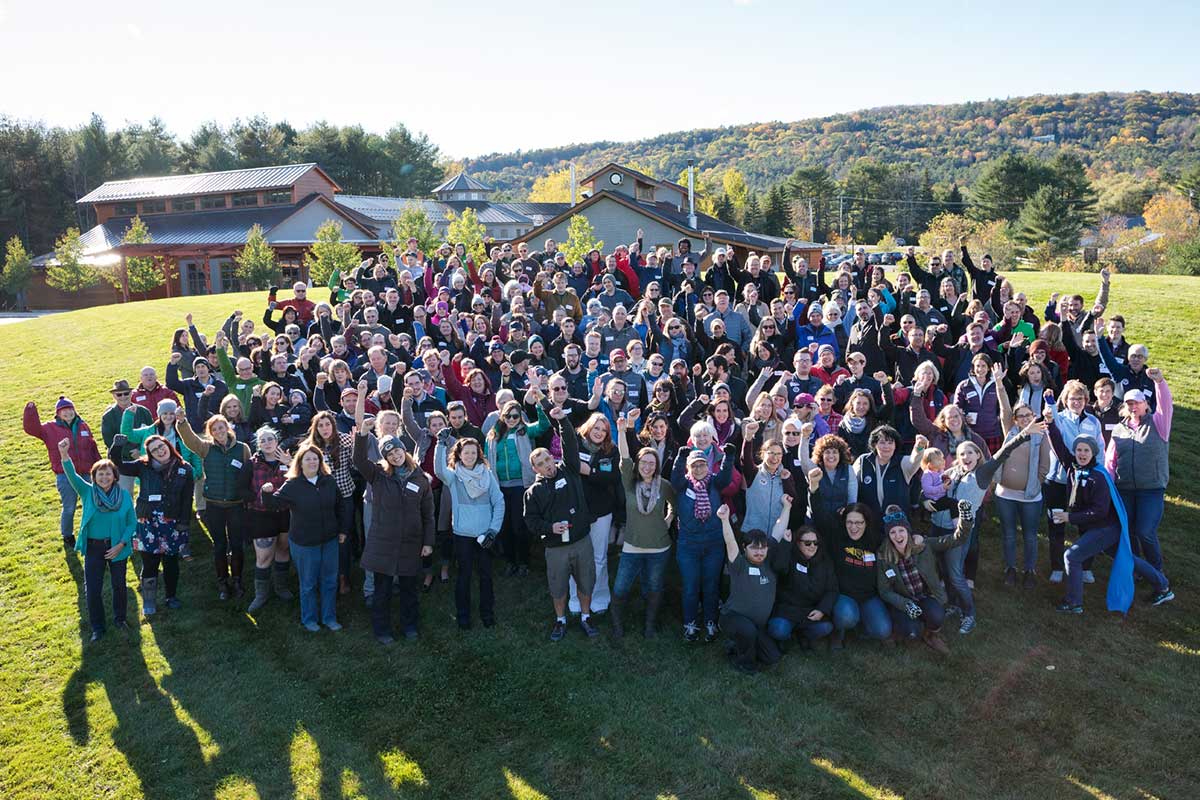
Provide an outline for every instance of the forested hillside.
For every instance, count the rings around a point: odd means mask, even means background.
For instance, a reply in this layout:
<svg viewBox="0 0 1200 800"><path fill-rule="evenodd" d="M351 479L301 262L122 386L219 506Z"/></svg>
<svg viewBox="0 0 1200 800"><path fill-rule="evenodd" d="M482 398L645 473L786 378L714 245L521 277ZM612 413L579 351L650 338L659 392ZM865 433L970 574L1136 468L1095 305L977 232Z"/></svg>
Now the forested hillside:
<svg viewBox="0 0 1200 800"><path fill-rule="evenodd" d="M532 151L489 155L471 160L471 173L517 195L527 192L535 179L574 161L583 170L611 161L637 162L660 176L676 177L691 156L702 170L738 168L753 189L763 190L791 175L798 166L826 166L833 179L844 179L855 160L869 157L888 164L909 163L927 172L934 183L970 184L984 162L1006 153L1050 154L1068 147L1095 173L1134 173L1165 168L1179 172L1200 146L1200 94L1139 92L1047 95L946 105L885 107L796 122L770 122L671 133L636 142L598 142Z"/></svg>

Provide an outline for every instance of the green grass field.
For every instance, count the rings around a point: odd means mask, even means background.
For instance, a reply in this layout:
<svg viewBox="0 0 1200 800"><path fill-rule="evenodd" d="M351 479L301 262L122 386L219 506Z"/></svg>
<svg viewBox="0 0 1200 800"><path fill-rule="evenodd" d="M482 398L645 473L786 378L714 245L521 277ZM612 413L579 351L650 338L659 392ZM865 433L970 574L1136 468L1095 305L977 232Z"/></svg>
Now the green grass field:
<svg viewBox="0 0 1200 800"><path fill-rule="evenodd" d="M134 379L144 363L164 368L170 335L188 310L208 333L236 306L257 317L263 295L217 296L99 308L0 327L0 416L2 516L0 550L0 798L248 797L593 798L1190 798L1200 785L1197 679L1200 675L1200 562L1194 542L1200 523L1200 457L1199 312L1200 279L1117 276L1109 308L1127 315L1131 340L1146 342L1174 389L1176 403L1169 505L1160 536L1178 601L1153 610L1140 598L1124 622L1103 612L1103 558L1083 618L1056 616L1057 586L1026 592L1002 587L996 526L985 527L978 593L980 628L967 639L950 632L948 659L915 645L889 652L855 641L840 655L793 653L775 670L746 679L727 668L718 645L687 647L678 635L678 592L664 611L665 635L649 645L634 633L618 648L605 637L589 643L574 627L561 645L546 641L551 609L540 570L524 580L497 578L499 627L460 635L452 621L453 599L443 586L422 597L422 640L382 650L372 639L360 594L338 601L345 632L310 635L299 629L297 607L274 599L255 620L241 603L216 600L206 535L194 535L196 559L184 566L180 595L186 605L85 648L80 561L58 545L56 495L42 444L21 432L21 407L31 397L49 418L55 396L65 391L96 430L114 378ZM1095 293L1097 276L1017 273L1016 284L1042 304L1052 287Z"/></svg>

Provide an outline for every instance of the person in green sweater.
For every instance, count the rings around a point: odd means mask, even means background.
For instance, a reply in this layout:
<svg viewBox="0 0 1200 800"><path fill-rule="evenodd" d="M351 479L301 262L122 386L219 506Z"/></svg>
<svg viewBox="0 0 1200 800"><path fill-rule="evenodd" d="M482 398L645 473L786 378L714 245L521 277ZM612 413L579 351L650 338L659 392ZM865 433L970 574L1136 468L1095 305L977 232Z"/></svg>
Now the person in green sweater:
<svg viewBox="0 0 1200 800"><path fill-rule="evenodd" d="M135 452L131 459L146 454L145 443L151 436L162 436L177 450L182 458L191 468L195 481L203 478L203 462L200 456L186 446L176 432L174 426L179 410L178 404L168 398L159 402L156 409L158 421L147 425L137 425L136 405L126 409L121 420L119 432L125 436Z"/></svg>
<svg viewBox="0 0 1200 800"><path fill-rule="evenodd" d="M223 378L227 385L229 393L237 397L243 410L247 413L250 408L255 388L262 385L266 382L255 374L253 362L248 357L240 357L235 364L231 363L225 344L226 340L222 334L218 334L217 353L218 364Z"/></svg>
<svg viewBox="0 0 1200 800"><path fill-rule="evenodd" d="M610 602L612 636L619 639L624 635L622 611L634 584L640 577L646 600L644 636L648 638L656 637L656 620L662 597L664 572L670 556L671 541L669 527L675 513L675 491L670 482L662 477L658 450L650 446L642 448L635 459L630 456L627 431L640 418L640 410L635 408L617 420L621 480L624 487L626 519L622 549Z"/></svg>
<svg viewBox="0 0 1200 800"><path fill-rule="evenodd" d="M64 439L57 444L65 475L82 502L83 513L75 548L84 557L85 589L92 643L99 641L105 633L105 619L102 594L104 573L109 572L112 595L114 628L127 630L126 561L132 549L132 542L137 523L132 499L129 493L120 487L118 469L110 459L100 459L93 464L90 471L90 481L78 475L71 460L69 439Z"/></svg>

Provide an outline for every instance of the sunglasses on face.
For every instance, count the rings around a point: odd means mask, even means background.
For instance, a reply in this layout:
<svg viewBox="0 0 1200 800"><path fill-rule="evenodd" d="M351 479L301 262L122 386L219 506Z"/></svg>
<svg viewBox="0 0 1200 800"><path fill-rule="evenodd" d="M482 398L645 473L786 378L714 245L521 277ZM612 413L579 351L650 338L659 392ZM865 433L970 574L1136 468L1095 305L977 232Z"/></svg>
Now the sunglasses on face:
<svg viewBox="0 0 1200 800"><path fill-rule="evenodd" d="M788 430L783 432L783 436L793 436L797 437L802 434L798 431L792 430Z"/></svg>
<svg viewBox="0 0 1200 800"><path fill-rule="evenodd" d="M123 392L113 392L114 396L119 397L129 397L132 393L129 391L125 391Z"/></svg>
<svg viewBox="0 0 1200 800"><path fill-rule="evenodd" d="M503 417L507 420L517 420L521 419L520 414L508 414Z"/></svg>
<svg viewBox="0 0 1200 800"><path fill-rule="evenodd" d="M814 539L801 539L799 543L803 546L808 546L815 547L820 543Z"/></svg>
<svg viewBox="0 0 1200 800"><path fill-rule="evenodd" d="M658 387L653 390L657 393L661 393L665 394L670 393L669 387Z"/></svg>

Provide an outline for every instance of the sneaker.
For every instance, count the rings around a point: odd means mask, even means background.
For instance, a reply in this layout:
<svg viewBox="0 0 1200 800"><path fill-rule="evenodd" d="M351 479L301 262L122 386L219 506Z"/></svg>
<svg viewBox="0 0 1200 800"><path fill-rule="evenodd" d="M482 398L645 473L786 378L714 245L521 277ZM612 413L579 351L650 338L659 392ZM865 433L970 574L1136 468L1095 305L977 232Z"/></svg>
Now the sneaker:
<svg viewBox="0 0 1200 800"><path fill-rule="evenodd" d="M114 629L129 632L131 629L126 620L119 620L114 622L113 627Z"/></svg>
<svg viewBox="0 0 1200 800"><path fill-rule="evenodd" d="M566 629L566 624L564 620L556 619L552 628L550 635L550 640L553 642L561 641L565 637Z"/></svg>
<svg viewBox="0 0 1200 800"><path fill-rule="evenodd" d="M518 567L517 575L520 577L524 577L529 575L529 567L525 565L522 565Z"/></svg>
<svg viewBox="0 0 1200 800"><path fill-rule="evenodd" d="M1034 571L1030 570L1024 572L1022 586L1027 590L1036 588L1036 575Z"/></svg>
<svg viewBox="0 0 1200 800"><path fill-rule="evenodd" d="M719 632L719 626L716 622L710 621L706 623L704 641L706 643L710 643L716 640Z"/></svg>
<svg viewBox="0 0 1200 800"><path fill-rule="evenodd" d="M694 643L699 640L699 629L696 623L692 622L684 625L683 629L685 641Z"/></svg>
<svg viewBox="0 0 1200 800"><path fill-rule="evenodd" d="M1151 599L1151 603L1156 606L1172 601L1175 597L1174 592L1168 588L1165 590L1160 592L1156 592Z"/></svg>
<svg viewBox="0 0 1200 800"><path fill-rule="evenodd" d="M960 619L963 615L962 608L954 604L950 604L945 607L944 612L945 616L958 616Z"/></svg>
<svg viewBox="0 0 1200 800"><path fill-rule="evenodd" d="M738 672L745 675L755 675L758 671L755 666L741 663L736 658L731 652L727 657L731 666Z"/></svg>
<svg viewBox="0 0 1200 800"><path fill-rule="evenodd" d="M99 642L102 638L104 634L104 630L93 630L90 635L89 642L94 643Z"/></svg>
<svg viewBox="0 0 1200 800"><path fill-rule="evenodd" d="M1064 575L1063 571L1059 570L1055 570L1051 572L1049 578L1049 582L1055 584L1061 583L1063 581Z"/></svg>
<svg viewBox="0 0 1200 800"><path fill-rule="evenodd" d="M320 626L316 623L307 623L302 626L306 631L312 633L316 633L320 631Z"/></svg>
<svg viewBox="0 0 1200 800"><path fill-rule="evenodd" d="M416 630L408 630L404 632L404 636L407 641L415 641L419 639L419 632Z"/></svg>
<svg viewBox="0 0 1200 800"><path fill-rule="evenodd" d="M394 644L395 640L392 636L388 635L379 635L375 637L378 643L382 645L389 645Z"/></svg>
<svg viewBox="0 0 1200 800"><path fill-rule="evenodd" d="M966 635L971 633L976 627L976 620L974 616L964 616L959 631L959 635Z"/></svg>
<svg viewBox="0 0 1200 800"><path fill-rule="evenodd" d="M1056 611L1062 613L1066 613L1078 615L1082 615L1084 612L1083 606L1079 604L1072 604L1065 601L1056 606Z"/></svg>
<svg viewBox="0 0 1200 800"><path fill-rule="evenodd" d="M598 636L600 632L598 628L591 623L591 618L590 616L586 618L581 616L580 623L581 628L589 638L594 638Z"/></svg>
<svg viewBox="0 0 1200 800"><path fill-rule="evenodd" d="M1015 587L1017 584L1017 573L1014 567L1008 567L1005 572L1004 583L1006 586Z"/></svg>
<svg viewBox="0 0 1200 800"><path fill-rule="evenodd" d="M968 587L971 591L975 590L975 581L972 579L968 579L967 582Z"/></svg>
<svg viewBox="0 0 1200 800"><path fill-rule="evenodd" d="M165 599L166 606L171 609L179 609L183 607L182 602L178 598L173 597Z"/></svg>
<svg viewBox="0 0 1200 800"><path fill-rule="evenodd" d="M1095 584L1095 576L1091 570L1082 570L1082 582L1086 584Z"/></svg>
<svg viewBox="0 0 1200 800"><path fill-rule="evenodd" d="M341 631L343 628L343 626L335 620L324 624L331 631Z"/></svg>

